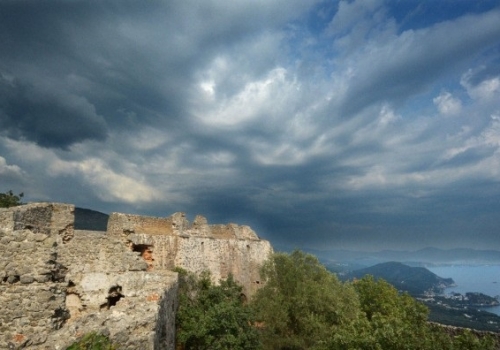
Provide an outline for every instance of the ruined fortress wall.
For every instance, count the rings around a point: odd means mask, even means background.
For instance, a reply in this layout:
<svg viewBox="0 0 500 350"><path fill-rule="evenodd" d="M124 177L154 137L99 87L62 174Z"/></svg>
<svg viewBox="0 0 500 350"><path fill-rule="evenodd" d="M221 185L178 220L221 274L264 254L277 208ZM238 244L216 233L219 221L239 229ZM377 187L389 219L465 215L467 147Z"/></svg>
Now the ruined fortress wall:
<svg viewBox="0 0 500 350"><path fill-rule="evenodd" d="M174 349L175 329L175 312L177 300L177 273L159 270L147 273L148 264L136 253L130 250L119 237L107 235L101 232L74 231L73 205L46 203L36 203L17 207L0 210L0 304L2 308L0 315L0 348L64 349L80 336L92 331L99 331L109 336L122 349Z"/></svg>
<svg viewBox="0 0 500 350"><path fill-rule="evenodd" d="M71 301L71 305L66 301L71 317L60 330L51 333L44 345L47 349L59 348L63 349L83 335L91 331L108 335L118 349L173 350L175 346L175 314L177 307L177 274L169 271L160 271L152 273L143 271L133 272L132 271L115 274L92 272L84 275L79 289L68 288L67 296L75 296ZM105 296L110 290L109 286L119 286L120 298L115 305L107 304ZM86 295L97 302L90 306L83 304L89 299Z"/></svg>
<svg viewBox="0 0 500 350"><path fill-rule="evenodd" d="M35 203L7 209L0 209L0 302L2 309L0 316L0 348L64 349L84 334L95 331L108 335L120 349L150 349L161 350L174 349L178 282L176 273L169 270L179 267L197 273L210 270L215 283L231 274L243 287L246 296L251 297L260 285L259 269L273 251L268 241L262 240L248 227L234 224L222 225L209 225L204 217L198 215L191 224L181 212L166 218L147 217L114 213L109 218L107 232L85 231L74 230L74 205L53 203Z"/></svg>
<svg viewBox="0 0 500 350"><path fill-rule="evenodd" d="M227 278L230 273L243 286L245 294L250 298L260 286L261 280L259 270L262 265L269 257L272 252L272 248L269 242L261 239L247 226L240 226L235 224L219 225L209 225L204 217L198 215L191 224L182 213L177 213L167 218L150 218L124 214L112 213L108 222L108 233L130 243L135 250L147 250L151 256L149 262L152 269L173 269L177 267L183 268L191 272L198 273L208 269L211 273L214 282ZM153 235L144 228L150 229L153 224L161 223ZM162 234L162 228L168 229Z"/></svg>
<svg viewBox="0 0 500 350"><path fill-rule="evenodd" d="M58 248L73 232L71 223L73 206L67 205L60 205L45 204L41 205L28 205L13 209L0 209L0 271L0 304L2 308L0 315L0 348L4 348L27 344L37 345L43 343L50 331L60 328L64 322L66 314L65 307L63 268L57 263Z"/></svg>
<svg viewBox="0 0 500 350"><path fill-rule="evenodd" d="M114 284L112 276L118 276L130 271L146 271L148 265L137 254L126 247L121 240L115 237L111 237L102 232L82 231L75 231L75 237L63 247L65 248L59 252L58 261L67 268L66 276L65 280L70 284L74 284L73 293L78 293L83 304L89 309L99 310L100 305L106 302L108 291Z"/></svg>
<svg viewBox="0 0 500 350"><path fill-rule="evenodd" d="M172 218L164 218L143 216L118 213L112 213L109 218L108 221L107 233L111 235L119 235L130 232L138 232L151 235L161 234L162 235L166 235L173 234L172 227Z"/></svg>
<svg viewBox="0 0 500 350"><path fill-rule="evenodd" d="M259 271L261 266L270 256L272 249L268 241L260 240L217 239L210 237L189 236L185 235L179 236L166 236L139 234L132 234L127 237L133 244L150 246L153 254L155 268L166 268L171 269L179 267L191 272L198 273L207 270L211 272L214 282L227 278L230 274L243 286L245 295L249 297L253 295L260 286L261 280Z"/></svg>

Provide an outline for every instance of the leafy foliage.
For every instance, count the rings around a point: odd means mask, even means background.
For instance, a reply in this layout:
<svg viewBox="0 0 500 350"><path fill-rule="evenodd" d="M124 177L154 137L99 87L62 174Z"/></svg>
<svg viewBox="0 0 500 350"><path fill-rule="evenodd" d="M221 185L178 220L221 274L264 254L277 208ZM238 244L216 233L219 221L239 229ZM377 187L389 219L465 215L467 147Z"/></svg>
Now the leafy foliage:
<svg viewBox="0 0 500 350"><path fill-rule="evenodd" d="M180 278L179 307L176 318L177 335L177 343L187 350L194 349L236 350L257 349L259 345L257 329L253 326L254 322L252 311L244 302L242 287L237 284L231 275L225 280L221 280L219 285L215 285L211 282L210 273L204 273L199 277L178 269Z"/></svg>
<svg viewBox="0 0 500 350"><path fill-rule="evenodd" d="M265 349L319 349L336 329L340 328L358 318L360 312L359 305L355 291L351 286L342 284L335 276L326 270L314 256L297 251L289 255L281 253L275 254L271 260L264 266L262 273L267 284L257 292L253 304L258 316L258 320L263 324L262 331L262 339Z"/></svg>
<svg viewBox="0 0 500 350"><path fill-rule="evenodd" d="M316 350L466 350L493 350L498 345L491 336L478 336L472 332L448 329L428 322L428 309L406 293L401 293L386 281L366 276L354 282L342 283L313 256L295 250L292 254L277 253L262 267L261 275L265 283L247 306L241 299L242 288L230 277L216 285L212 284L210 276L207 272L199 277L180 270L180 304L177 316L177 337L178 349L213 349Z"/></svg>
<svg viewBox="0 0 500 350"><path fill-rule="evenodd" d="M94 332L92 332L85 335L79 340L67 348L67 350L113 350L115 349L112 344L108 337L107 337L102 334Z"/></svg>
<svg viewBox="0 0 500 350"><path fill-rule="evenodd" d="M363 323L366 328L364 332L370 335L366 348L373 349L431 349L428 346L427 323L428 309L406 293L401 294L391 285L383 280L376 280L371 276L367 276L353 284L359 297L361 309L365 316Z"/></svg>
<svg viewBox="0 0 500 350"><path fill-rule="evenodd" d="M259 321L262 326L261 335L264 349L298 350L304 349L329 350L341 349L386 350L432 350L436 349L451 350L464 349L477 350L495 349L495 341L490 337L480 338L469 332L463 332L458 335L449 335L443 327L433 326L427 322L428 309L406 293L401 294L391 285L383 280L367 276L353 283L342 283L322 266L314 256L295 251L291 254L276 254L264 267L262 272L267 284L259 290L253 302Z"/></svg>
<svg viewBox="0 0 500 350"><path fill-rule="evenodd" d="M0 193L0 208L7 208L20 205L24 204L20 201L24 195L23 193L18 194L20 195L15 195L12 191L12 190L7 191L9 192L4 193Z"/></svg>

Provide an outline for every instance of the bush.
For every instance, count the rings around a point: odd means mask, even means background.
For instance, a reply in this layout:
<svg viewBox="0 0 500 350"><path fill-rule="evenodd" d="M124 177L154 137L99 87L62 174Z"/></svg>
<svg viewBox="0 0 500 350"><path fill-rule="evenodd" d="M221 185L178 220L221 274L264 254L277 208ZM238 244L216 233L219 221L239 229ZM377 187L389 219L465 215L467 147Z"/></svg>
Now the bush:
<svg viewBox="0 0 500 350"><path fill-rule="evenodd" d="M0 193L0 208L7 208L15 206L22 205L21 199L24 195L25 194L21 193L18 195L14 195L12 191L11 190L5 193Z"/></svg>
<svg viewBox="0 0 500 350"><path fill-rule="evenodd" d="M177 268L179 275L179 307L176 317L176 341L181 348L187 350L195 349L234 350L251 350L259 348L259 343L257 331L253 325L255 321L251 310L244 302L241 286L236 283L231 275L225 280L221 280L219 285L214 285L208 272L204 273L199 277Z"/></svg>
<svg viewBox="0 0 500 350"><path fill-rule="evenodd" d="M351 323L359 317L360 310L357 296L352 286L343 284L318 261L316 257L295 250L292 254L277 253L263 266L262 275L265 281L265 286L258 291L253 302L259 321L262 326L261 331L262 340L265 349L320 349L324 347L331 334Z"/></svg>
<svg viewBox="0 0 500 350"><path fill-rule="evenodd" d="M85 335L80 339L67 348L67 350L113 350L115 349L112 344L108 337L102 334L96 332L92 332Z"/></svg>

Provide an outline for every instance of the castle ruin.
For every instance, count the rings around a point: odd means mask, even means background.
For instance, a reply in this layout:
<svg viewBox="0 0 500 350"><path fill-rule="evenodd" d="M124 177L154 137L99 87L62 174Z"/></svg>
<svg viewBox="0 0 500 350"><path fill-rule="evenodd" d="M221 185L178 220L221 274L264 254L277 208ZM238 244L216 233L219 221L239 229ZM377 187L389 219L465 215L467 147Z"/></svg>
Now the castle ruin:
<svg viewBox="0 0 500 350"><path fill-rule="evenodd" d="M177 266L196 273L209 269L215 282L231 274L243 287L245 296L251 297L260 286L259 268L272 252L270 242L260 239L249 227L232 224L224 225L209 225L204 217L197 216L192 224L180 212L166 218L149 217L116 213L110 215L106 232L74 230L74 206L60 203L32 203L26 205L0 210L0 306L0 349L65 349L84 334L94 331L107 335L121 349L175 349L175 313L177 306L178 275L172 271Z"/></svg>

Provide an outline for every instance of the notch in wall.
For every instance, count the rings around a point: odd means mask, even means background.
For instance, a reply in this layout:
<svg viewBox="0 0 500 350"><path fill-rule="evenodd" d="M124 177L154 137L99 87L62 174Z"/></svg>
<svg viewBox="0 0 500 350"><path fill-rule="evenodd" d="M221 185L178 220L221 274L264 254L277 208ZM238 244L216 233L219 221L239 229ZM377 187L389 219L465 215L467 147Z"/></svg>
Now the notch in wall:
<svg viewBox="0 0 500 350"><path fill-rule="evenodd" d="M100 309L109 309L117 304L119 300L121 300L124 296L122 293L122 287L118 285L111 287L108 292L108 296L106 297L107 301L105 303L101 304Z"/></svg>
<svg viewBox="0 0 500 350"><path fill-rule="evenodd" d="M136 244L132 243L131 246L132 251L136 252L140 253L139 254L144 260L147 264L147 271L149 271L153 270L154 264L153 251L153 247L152 245L142 244Z"/></svg>

